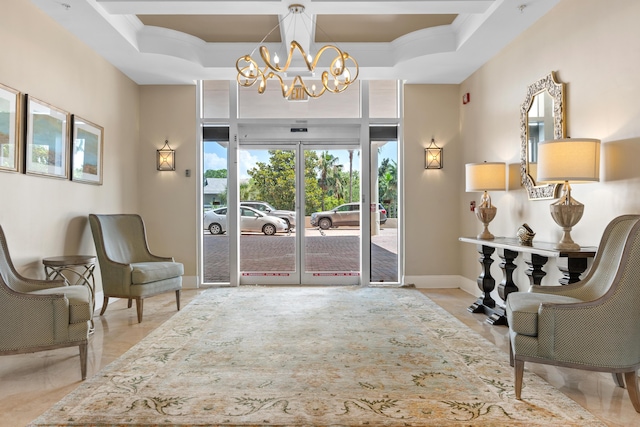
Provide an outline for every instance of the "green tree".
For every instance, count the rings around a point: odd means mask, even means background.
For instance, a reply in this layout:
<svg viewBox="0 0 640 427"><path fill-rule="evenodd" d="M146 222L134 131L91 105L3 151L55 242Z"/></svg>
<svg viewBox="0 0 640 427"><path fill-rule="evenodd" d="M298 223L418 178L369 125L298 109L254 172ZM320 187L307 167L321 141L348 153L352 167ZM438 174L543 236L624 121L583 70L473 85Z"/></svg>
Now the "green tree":
<svg viewBox="0 0 640 427"><path fill-rule="evenodd" d="M387 205L388 212L388 216L393 218L397 217L398 184L397 173L397 162L386 158L381 163L381 165L378 171L378 186L379 202Z"/></svg>
<svg viewBox="0 0 640 427"><path fill-rule="evenodd" d="M255 167L248 171L250 178L250 186L255 189L252 199L257 199L268 202L279 209L295 210L295 152L288 150L269 150L270 159L268 163L258 162ZM248 200L243 198L241 196L241 200Z"/></svg>
<svg viewBox="0 0 640 427"><path fill-rule="evenodd" d="M210 170L205 171L204 176L205 180L207 178L227 178L227 169L220 169L214 170L208 169Z"/></svg>
<svg viewBox="0 0 640 427"><path fill-rule="evenodd" d="M319 158L317 152L308 150L305 153L305 215L307 216L314 212L321 210L323 194L323 192L318 183L318 172Z"/></svg>
<svg viewBox="0 0 640 427"><path fill-rule="evenodd" d="M342 183L340 177L341 167L338 163L339 159L326 151L323 151L320 156L318 165L319 171L318 183L323 192L321 202L321 210L326 210L326 199L328 196L332 196L337 200L343 199L342 197Z"/></svg>

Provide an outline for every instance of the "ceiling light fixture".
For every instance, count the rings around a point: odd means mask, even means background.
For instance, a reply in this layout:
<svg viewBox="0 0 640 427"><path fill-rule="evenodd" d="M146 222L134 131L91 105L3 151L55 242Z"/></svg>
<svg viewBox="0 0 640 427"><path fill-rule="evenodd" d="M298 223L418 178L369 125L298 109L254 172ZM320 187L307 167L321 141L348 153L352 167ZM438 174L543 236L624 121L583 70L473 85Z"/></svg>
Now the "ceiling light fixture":
<svg viewBox="0 0 640 427"><path fill-rule="evenodd" d="M259 47L260 55L265 65L262 70L252 56L257 48L249 55L243 55L236 61L237 77L238 84L243 87L249 87L259 82L258 93L264 93L268 80L273 78L279 80L283 97L298 101L303 91L308 97L317 98L326 92L337 93L343 92L352 83L357 79L359 72L359 66L355 59L335 45L324 45L314 57L306 53L300 43L295 40L290 41L288 57L284 65L280 67L280 60L276 52L272 58L267 47L263 45ZM321 72L322 87L318 88L313 83L310 88L303 79L302 74L313 77L321 57L326 52L335 54L328 68ZM305 10L304 6L299 4L291 4L289 8L289 12L263 39L260 44L289 16L293 15L294 27L297 19ZM294 53L297 49L300 53L307 70L296 73L287 73L292 63ZM293 79L289 84L285 84L285 79L293 75ZM311 18L305 14L311 23Z"/></svg>

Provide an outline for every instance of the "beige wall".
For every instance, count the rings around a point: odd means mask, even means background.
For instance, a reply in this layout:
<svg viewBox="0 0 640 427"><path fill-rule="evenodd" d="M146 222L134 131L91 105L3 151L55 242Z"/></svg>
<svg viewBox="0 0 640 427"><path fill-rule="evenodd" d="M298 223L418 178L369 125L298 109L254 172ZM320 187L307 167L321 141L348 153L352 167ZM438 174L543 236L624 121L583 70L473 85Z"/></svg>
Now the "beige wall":
<svg viewBox="0 0 640 427"><path fill-rule="evenodd" d="M459 93L471 93L471 102L461 107L461 130L462 156L457 160L461 163L484 161L505 161L512 164L519 163L519 108L525 96L527 86L552 71L556 72L559 80L566 83L567 136L597 138L602 139L601 179L599 183L573 185L572 196L586 205L584 216L572 232L573 239L581 245L597 245L606 224L617 215L628 213L640 213L640 169L637 164L640 154L640 85L637 78L640 65L640 26L636 25L640 12L640 2L633 0L563 0L545 16L462 84ZM489 228L496 235L513 236L518 226L526 221L537 233L536 239L543 241L558 241L562 232L549 215L549 200L529 201L524 189L518 188L505 192L492 192L493 203L498 206L498 215ZM479 271L478 255L471 245L457 244L464 255L461 272L468 279L475 279ZM470 214L465 214L460 224L460 234L473 235L480 231L480 223ZM463 183L458 187L459 203L463 208L480 195L464 193ZM519 284L528 284L522 265L517 271ZM502 275L495 262L493 275L499 279ZM557 276L555 268L550 268L554 282Z"/></svg>
<svg viewBox="0 0 640 427"><path fill-rule="evenodd" d="M3 2L0 17L0 49L2 56L0 63L0 82L91 121L104 127L104 185L98 186L16 173L0 172L0 223L5 231L14 262L19 271L31 277L43 277L41 258L51 256L95 252L87 221L88 213L136 212L138 207L138 153L139 91L138 86L53 21L28 1Z"/></svg>
<svg viewBox="0 0 640 427"><path fill-rule="evenodd" d="M184 286L193 287L197 286L197 237L195 233L197 216L202 211L197 208L198 174L196 170L196 148L198 144L196 132L196 90L195 86L142 86L140 90L141 94L140 159L138 166L139 192L139 209L148 227L156 232L148 232L149 245L153 252L159 255L173 256L185 266ZM155 160L156 150L162 147L166 139L176 152L176 171L157 171ZM191 177L186 177L186 169L191 170Z"/></svg>
<svg viewBox="0 0 640 427"><path fill-rule="evenodd" d="M404 102L404 153L405 213L405 282L421 286L449 286L451 277L459 274L458 248L456 244L461 213L457 195L462 184L462 166L459 161L461 154L461 147L459 133L459 85L405 85ZM425 170L424 150L430 143L432 136L443 151L444 168L437 170Z"/></svg>

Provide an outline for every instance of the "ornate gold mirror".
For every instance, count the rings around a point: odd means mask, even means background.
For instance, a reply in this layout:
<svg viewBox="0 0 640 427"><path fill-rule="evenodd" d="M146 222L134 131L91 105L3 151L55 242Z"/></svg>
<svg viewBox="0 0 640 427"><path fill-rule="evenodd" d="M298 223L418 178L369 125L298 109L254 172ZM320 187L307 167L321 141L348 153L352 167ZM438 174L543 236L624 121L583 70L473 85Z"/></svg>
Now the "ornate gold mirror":
<svg viewBox="0 0 640 427"><path fill-rule="evenodd" d="M566 138L564 98L564 84L557 81L553 71L545 77L528 86L526 97L520 108L521 118L520 126L521 140L521 183L527 190L529 199L533 200L548 199L557 197L558 184L548 184L540 185L536 182L537 148L538 143L546 140Z"/></svg>

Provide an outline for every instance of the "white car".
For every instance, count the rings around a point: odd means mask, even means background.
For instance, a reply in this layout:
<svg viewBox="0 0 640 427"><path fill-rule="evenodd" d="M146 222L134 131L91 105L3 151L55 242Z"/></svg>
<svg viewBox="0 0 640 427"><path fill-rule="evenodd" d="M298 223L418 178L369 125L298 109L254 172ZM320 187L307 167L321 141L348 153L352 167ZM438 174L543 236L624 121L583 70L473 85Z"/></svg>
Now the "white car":
<svg viewBox="0 0 640 427"><path fill-rule="evenodd" d="M240 207L240 226L241 232L262 232L266 235L273 235L278 232L286 232L288 228L288 224L280 218L273 216L267 215L254 209L247 207ZM223 207L209 211L204 214L204 225L213 235L225 233L227 229L227 208Z"/></svg>
<svg viewBox="0 0 640 427"><path fill-rule="evenodd" d="M291 229L295 228L296 224L294 211L277 209L268 203L261 201L240 201L240 207L244 206L252 208L262 212L268 215L275 216L280 218L286 221Z"/></svg>

